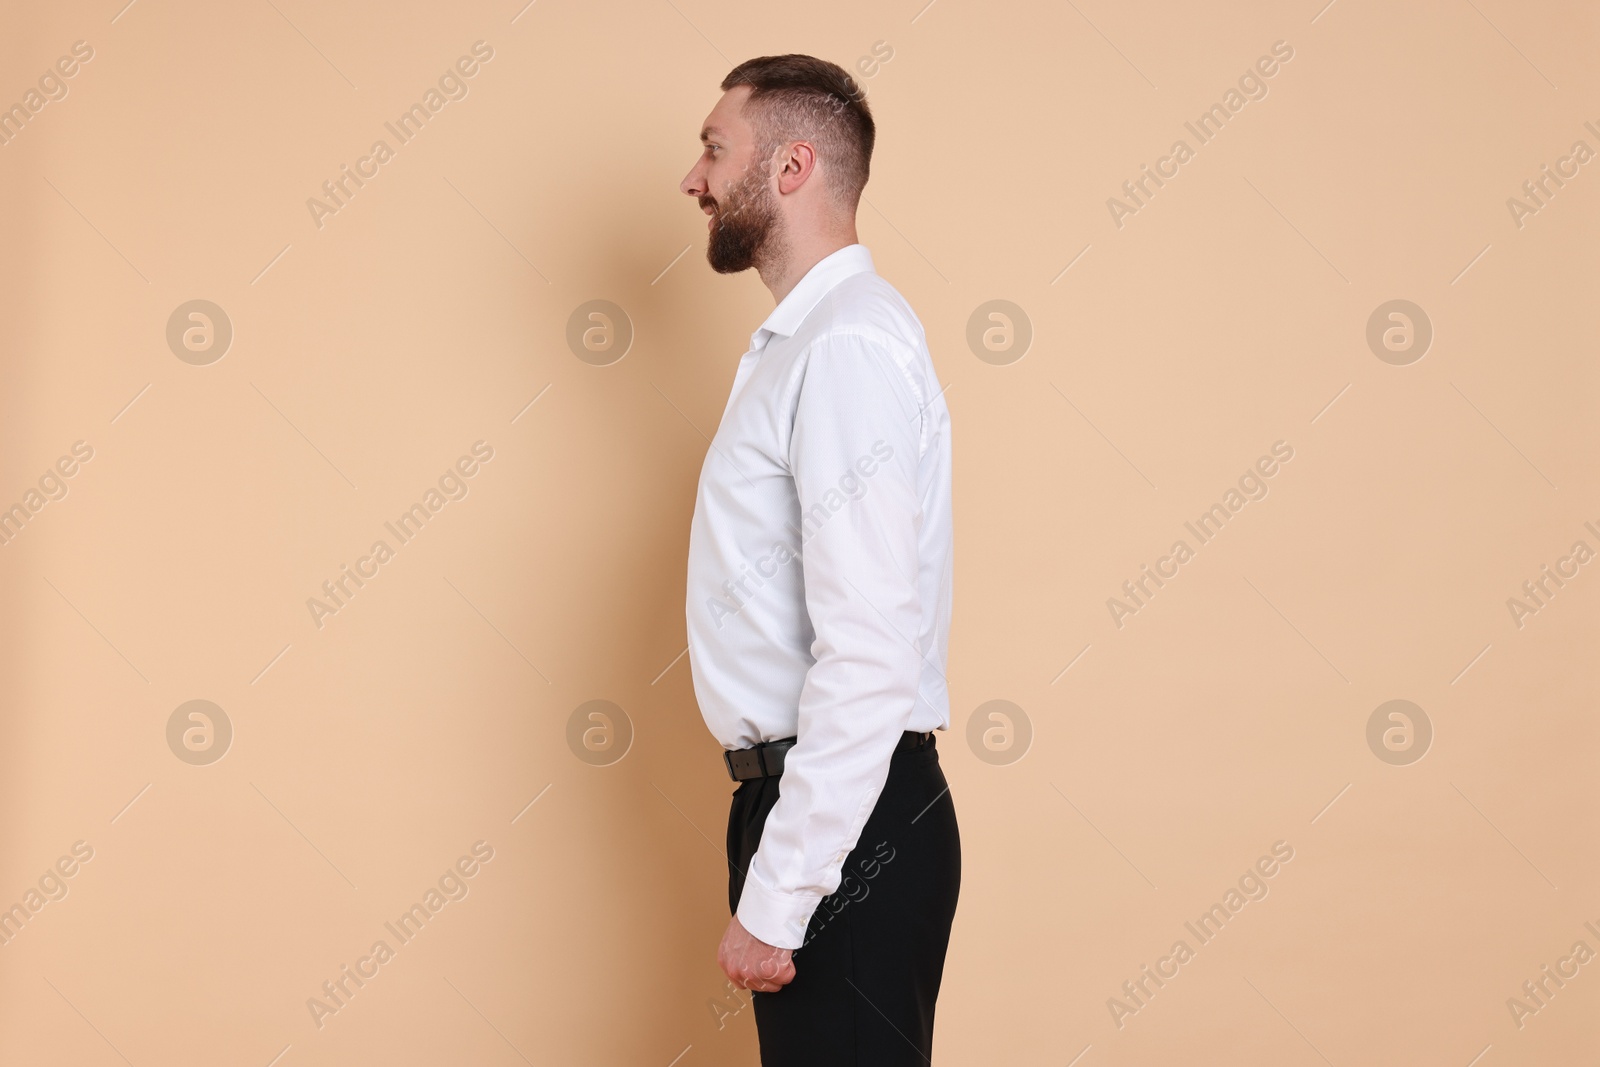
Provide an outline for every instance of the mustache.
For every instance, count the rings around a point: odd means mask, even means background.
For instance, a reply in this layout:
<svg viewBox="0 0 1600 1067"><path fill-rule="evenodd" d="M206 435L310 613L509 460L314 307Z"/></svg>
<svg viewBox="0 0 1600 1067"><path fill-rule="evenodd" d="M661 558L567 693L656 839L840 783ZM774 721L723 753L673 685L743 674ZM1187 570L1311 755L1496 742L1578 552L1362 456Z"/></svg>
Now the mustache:
<svg viewBox="0 0 1600 1067"><path fill-rule="evenodd" d="M725 220L736 218L742 214L747 214L758 205L749 197L740 197L734 194L722 203L708 197L699 199L699 204L703 211L709 208L714 218Z"/></svg>

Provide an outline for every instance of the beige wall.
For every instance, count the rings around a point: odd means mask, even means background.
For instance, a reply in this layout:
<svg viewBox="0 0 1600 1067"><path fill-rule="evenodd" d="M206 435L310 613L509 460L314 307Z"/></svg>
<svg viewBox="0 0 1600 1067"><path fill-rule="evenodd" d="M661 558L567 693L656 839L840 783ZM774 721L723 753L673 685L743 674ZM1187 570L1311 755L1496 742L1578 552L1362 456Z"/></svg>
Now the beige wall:
<svg viewBox="0 0 1600 1067"><path fill-rule="evenodd" d="M965 871L937 1033L942 1064L1568 1064L1599 1051L1600 964L1570 954L1600 948L1594 773L1596 612L1600 542L1593 325L1600 162L1588 161L1534 213L1507 204L1581 142L1600 152L1595 9L1577 2L1107 4L570 2L406 4L111 2L12 6L0 45L0 103L18 102L80 40L94 53L0 151L5 309L0 332L0 506L40 505L1 551L1 906L23 905L0 955L0 1063L738 1065L756 1055L752 1012L727 1005L713 950L727 919L721 843L730 786L696 711L683 650L683 566L695 481L740 352L771 304L758 279L708 270L701 213L677 191L722 75L750 55L802 50L863 68L881 134L860 237L923 318L955 424L957 555L952 732L939 740L962 824ZM480 40L493 52L409 144L384 129ZM632 338L584 361L567 345L569 319L593 299L623 308ZM1208 144L1186 129L1278 43L1292 52ZM394 153L337 212L315 219L306 202L383 138ZM1106 202L1183 139L1194 152L1141 208L1116 220ZM383 939L393 953L338 1011L315 1020L307 1002ZM306 602L383 539L394 552L338 610L315 619ZM1431 343L1372 347L1367 323L1400 299ZM441 480L454 492L408 544L385 528ZM580 729L594 699L623 708L611 748L591 754ZM232 341L181 340L192 300L220 307ZM442 906L408 943L385 928L443 879ZM1546 565L1577 571L1534 612L1507 606ZM1245 477L1235 513L1205 544L1184 527ZM1507 1007L1545 964L1572 972L1536 1012ZM1107 606L1148 564L1171 575L1147 598ZM1185 926L1220 902L1228 924L1205 944ZM1124 994L1146 964L1170 975L1151 997Z"/></svg>

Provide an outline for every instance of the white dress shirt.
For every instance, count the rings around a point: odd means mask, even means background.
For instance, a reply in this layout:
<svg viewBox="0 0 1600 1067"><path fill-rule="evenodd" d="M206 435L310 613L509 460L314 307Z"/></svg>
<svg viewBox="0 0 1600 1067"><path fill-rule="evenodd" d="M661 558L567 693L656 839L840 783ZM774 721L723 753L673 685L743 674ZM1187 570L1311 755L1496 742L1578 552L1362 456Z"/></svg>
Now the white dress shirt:
<svg viewBox="0 0 1600 1067"><path fill-rule="evenodd" d="M839 886L843 866L885 784L892 752L903 731L950 728L945 669L952 582L950 421L919 320L901 294L875 272L868 248L853 243L815 263L752 336L701 472L689 541L686 615L691 672L699 707L711 733L727 750L796 735L736 911L742 925L762 942L797 949L819 902Z"/></svg>

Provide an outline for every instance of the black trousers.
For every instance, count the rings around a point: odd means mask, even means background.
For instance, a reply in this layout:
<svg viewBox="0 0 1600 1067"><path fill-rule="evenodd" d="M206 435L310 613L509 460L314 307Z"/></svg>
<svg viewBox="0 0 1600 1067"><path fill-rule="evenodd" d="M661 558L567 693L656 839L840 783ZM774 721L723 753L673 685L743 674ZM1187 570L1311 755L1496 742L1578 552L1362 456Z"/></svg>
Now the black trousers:
<svg viewBox="0 0 1600 1067"><path fill-rule="evenodd" d="M894 753L886 783L857 843L844 862L840 887L818 906L800 948L794 951L795 978L776 992L751 992L763 1067L927 1067L931 1062L935 1007L960 884L960 844L956 814L932 736L923 745ZM747 870L783 781L781 775L742 781L733 793L727 834L730 912L736 911Z"/></svg>

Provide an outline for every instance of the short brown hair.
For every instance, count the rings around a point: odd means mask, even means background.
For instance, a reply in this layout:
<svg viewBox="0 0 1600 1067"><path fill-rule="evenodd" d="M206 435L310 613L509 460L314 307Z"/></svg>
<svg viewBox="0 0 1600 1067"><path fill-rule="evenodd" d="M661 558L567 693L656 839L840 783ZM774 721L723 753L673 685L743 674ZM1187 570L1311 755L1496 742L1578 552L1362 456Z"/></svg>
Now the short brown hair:
<svg viewBox="0 0 1600 1067"><path fill-rule="evenodd" d="M743 85L751 88L747 109L762 158L767 161L786 142L804 140L813 143L826 164L834 199L853 212L869 176L870 160L875 140L875 125L862 90L843 67L802 53L753 58L736 66L720 84L724 91Z"/></svg>

